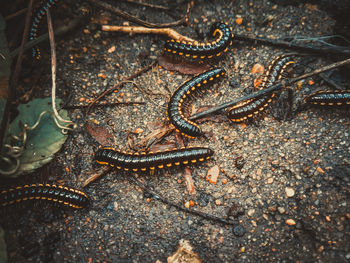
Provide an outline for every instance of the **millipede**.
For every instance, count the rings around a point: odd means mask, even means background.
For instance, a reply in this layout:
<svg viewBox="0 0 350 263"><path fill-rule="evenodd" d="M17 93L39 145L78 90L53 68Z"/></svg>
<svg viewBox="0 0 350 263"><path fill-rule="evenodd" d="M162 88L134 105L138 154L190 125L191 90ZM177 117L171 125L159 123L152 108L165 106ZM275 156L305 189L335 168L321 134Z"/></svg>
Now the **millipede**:
<svg viewBox="0 0 350 263"><path fill-rule="evenodd" d="M75 189L69 187L51 184L40 184L29 184L15 187L3 190L0 193L0 207L6 207L22 203L23 202L38 201L42 201L59 205L63 207L78 209L81 209L85 207L89 204L89 198L85 193Z"/></svg>
<svg viewBox="0 0 350 263"><path fill-rule="evenodd" d="M305 100L307 104L316 106L325 107L350 107L350 90L336 90L332 91L319 91L315 93L308 96Z"/></svg>
<svg viewBox="0 0 350 263"><path fill-rule="evenodd" d="M233 37L232 30L227 24L220 22L215 22L211 27L210 31L210 35L216 39L210 42L186 41L173 40L175 39L168 40L165 44L164 49L165 54L178 57L196 60L202 60L215 58L220 56L228 51L229 46L231 46Z"/></svg>
<svg viewBox="0 0 350 263"><path fill-rule="evenodd" d="M211 85L217 80L223 77L227 73L221 68L214 68L197 76L186 82L177 89L171 98L168 104L167 114L170 121L174 126L177 132L179 132L184 136L191 138L195 138L203 134L199 126L194 122L185 117L183 111L183 105L188 102L187 98L191 97L192 94L203 91Z"/></svg>
<svg viewBox="0 0 350 263"><path fill-rule="evenodd" d="M95 155L96 162L103 165L108 165L122 170L135 172L159 169L180 166L184 166L197 163L198 162L203 162L211 158L214 153L211 149L199 147L176 149L161 152L137 153L129 153L120 151L110 147L105 147L98 150Z"/></svg>
<svg viewBox="0 0 350 263"><path fill-rule="evenodd" d="M248 120L256 116L264 111L272 101L275 96L274 92L265 95L243 101L232 107L227 111L227 115L230 120L234 122L243 122ZM280 55L273 59L269 65L259 89L263 89L267 88L272 85L278 80L285 76L285 72L288 67L295 63L288 53L283 55Z"/></svg>
<svg viewBox="0 0 350 263"><path fill-rule="evenodd" d="M43 4L36 13L33 20L30 31L29 36L29 40L35 40L37 37L37 32L42 18L46 13L49 8L55 4L58 0L49 0ZM40 59L40 52L39 48L33 48L32 50L32 54L36 59Z"/></svg>

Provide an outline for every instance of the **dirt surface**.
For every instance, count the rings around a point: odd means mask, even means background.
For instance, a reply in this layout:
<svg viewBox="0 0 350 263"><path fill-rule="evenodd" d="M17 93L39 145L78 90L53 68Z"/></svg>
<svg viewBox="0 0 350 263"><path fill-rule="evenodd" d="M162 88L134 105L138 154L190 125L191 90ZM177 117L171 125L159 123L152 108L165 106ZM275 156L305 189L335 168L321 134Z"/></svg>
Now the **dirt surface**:
<svg viewBox="0 0 350 263"><path fill-rule="evenodd" d="M283 116L288 108L287 92L283 91L268 113L259 120L243 125L233 124L223 116L218 116L200 124L207 137L185 140L187 146L209 147L215 151L214 158L205 164L191 168L196 194L190 195L187 190L182 169L161 170L153 175L141 174L137 177L146 185L164 197L182 206L193 202L193 209L230 220L234 225L226 225L181 211L163 203L155 196L147 194L130 179L130 174L112 170L84 189L91 199L91 205L85 211L65 211L36 208L7 215L12 220L4 223L10 262L165 262L177 250L180 240L187 240L203 262L350 262L350 202L349 198L350 154L350 112L332 109L309 109L294 111L307 95L319 89L333 89L323 79L316 77L289 87L294 91L292 115L285 120ZM68 105L85 104L103 92L159 57L166 38L158 35L130 35L101 31L101 22L121 26L125 21L104 10L94 7L89 21L73 32L56 39L58 61L57 84L59 97ZM212 22L220 20L232 25L234 34L250 34L263 37L275 38L299 36L314 37L333 34L336 22L329 11L316 4L279 5L272 1L197 1L190 13L189 26L176 28L179 32L198 40L207 33ZM103 99L107 102L144 102L144 104L92 108L86 119L88 124L103 127L115 138L111 144L129 152L131 144L136 150L143 150L138 143L160 125L166 125L166 107L168 100L177 87L192 77L160 68L156 65L126 85ZM226 56L215 65L226 69L228 76L208 93L191 103L190 109L194 111L205 105L216 105L252 92L253 81L257 77L250 72L254 64L259 63L266 68L273 57L289 50L239 41L235 41ZM80 188L87 177L100 172L101 167L92 161L99 144L84 128L85 109L69 110L70 118L79 125L78 131L72 132L56 159L34 175L21 178L18 182L57 181ZM23 69L22 88L27 91L33 88L32 97L49 96L51 83L49 51L46 44L41 45L43 57L39 64L33 63L29 52ZM177 0L178 6L170 15L162 11L121 2L114 5L143 19L157 23L172 21L185 13L185 5ZM57 28L78 15L73 11L84 2L72 4L65 1L52 8L54 23ZM296 75L310 70L306 65L317 68L342 58L324 57L297 58ZM219 165L220 173L215 185L205 179L208 170L215 165ZM328 77L348 89L350 84L338 70ZM39 74L39 82L29 88L26 83ZM175 137L173 133L160 143L174 143ZM167 1L156 3L168 6Z"/></svg>

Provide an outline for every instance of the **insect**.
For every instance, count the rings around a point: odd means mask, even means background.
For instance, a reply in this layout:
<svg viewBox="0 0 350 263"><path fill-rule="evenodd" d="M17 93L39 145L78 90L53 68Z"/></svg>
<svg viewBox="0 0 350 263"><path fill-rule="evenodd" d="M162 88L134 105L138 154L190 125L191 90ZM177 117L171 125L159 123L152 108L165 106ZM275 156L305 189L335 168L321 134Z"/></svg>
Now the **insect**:
<svg viewBox="0 0 350 263"><path fill-rule="evenodd" d="M48 1L44 3L36 13L33 20L30 30L29 36L29 40L35 40L37 37L37 33L39 25L40 22L42 18L46 13L49 8L55 4L58 0L48 0ZM40 59L40 52L39 48L33 48L32 50L32 54L36 59Z"/></svg>
<svg viewBox="0 0 350 263"><path fill-rule="evenodd" d="M329 107L350 107L350 90L337 90L333 91L319 91L313 94L312 94L306 98L306 102L311 105Z"/></svg>
<svg viewBox="0 0 350 263"><path fill-rule="evenodd" d="M216 22L211 26L210 33L211 36L217 38L211 42L201 42L195 41L191 42L187 41L180 41L171 39L166 42L164 48L164 52L169 55L180 57L184 57L189 59L198 60L211 59L220 56L227 51L230 45L232 45L232 40L234 36L231 32L231 28L227 24L220 22Z"/></svg>
<svg viewBox="0 0 350 263"><path fill-rule="evenodd" d="M200 127L194 122L188 119L184 116L183 109L183 105L187 103L187 99L195 92L203 91L204 90L214 83L214 80L217 80L223 77L227 73L221 68L215 68L197 76L186 82L177 89L171 98L168 104L168 108L167 112L168 118L175 127L177 132L179 132L183 135L190 138L199 137L202 133Z"/></svg>
<svg viewBox="0 0 350 263"><path fill-rule="evenodd" d="M227 115L230 120L234 122L243 122L256 116L264 111L272 101L275 96L274 91L272 93L243 101L232 107L227 111ZM277 56L270 64L264 76L260 89L266 88L272 85L286 75L286 69L290 66L295 63L291 57L287 54Z"/></svg>
<svg viewBox="0 0 350 263"><path fill-rule="evenodd" d="M131 171L135 172L142 171L160 169L168 167L176 166L193 164L198 162L202 162L209 159L214 153L211 149L198 147L177 149L170 150L162 152L136 153L127 153L108 147L99 149L96 153L95 158L98 164L109 165L118 169L122 169L126 171Z"/></svg>
<svg viewBox="0 0 350 263"><path fill-rule="evenodd" d="M22 202L38 200L43 201L55 203L63 206L64 207L69 207L77 209L83 208L87 206L89 202L89 200L86 194L78 190L64 186L47 184L30 184L26 185L20 186L0 191L0 207L5 207L17 204Z"/></svg>

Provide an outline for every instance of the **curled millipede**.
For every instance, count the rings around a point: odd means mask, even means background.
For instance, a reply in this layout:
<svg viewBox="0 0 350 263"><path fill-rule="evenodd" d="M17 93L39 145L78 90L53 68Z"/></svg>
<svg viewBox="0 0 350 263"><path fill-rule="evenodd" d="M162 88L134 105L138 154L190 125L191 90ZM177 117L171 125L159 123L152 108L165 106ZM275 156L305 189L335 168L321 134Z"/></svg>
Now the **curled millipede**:
<svg viewBox="0 0 350 263"><path fill-rule="evenodd" d="M55 4L58 0L49 0L45 2L36 13L33 20L30 30L29 36L29 40L35 40L37 37L37 33L40 22L42 18L46 13L49 8ZM32 54L36 59L40 59L40 52L39 48L33 48L32 50Z"/></svg>
<svg viewBox="0 0 350 263"><path fill-rule="evenodd" d="M106 147L99 149L96 153L95 158L96 162L103 165L107 165L128 171L136 172L141 171L160 169L168 167L186 165L202 162L209 159L214 153L211 149L198 147L177 149L170 150L162 152L136 153L128 153L117 150L113 148Z"/></svg>
<svg viewBox="0 0 350 263"><path fill-rule="evenodd" d="M274 92L247 100L243 101L232 107L227 111L227 115L230 120L234 122L243 122L256 116L264 111L272 101L275 96ZM277 56L269 65L268 69L264 75L262 83L259 89L264 89L274 84L278 80L284 77L286 69L290 66L295 63L291 57L287 54Z"/></svg>
<svg viewBox="0 0 350 263"><path fill-rule="evenodd" d="M233 34L231 33L232 29L226 24L221 22L215 22L211 27L210 34L212 37L216 37L216 39L210 42L203 42L193 41L193 42L173 40L174 39L169 40L165 43L164 50L165 54L167 54L178 57L182 57L195 60L201 60L210 59L221 56L223 53L227 52L230 45L232 45Z"/></svg>
<svg viewBox="0 0 350 263"><path fill-rule="evenodd" d="M5 207L17 204L24 202L35 201L39 200L42 201L54 203L60 205L64 207L69 207L77 209L80 209L85 207L89 204L89 200L86 194L78 190L69 187L57 185L45 184L30 184L26 185L20 186L0 191L0 207Z"/></svg>
<svg viewBox="0 0 350 263"><path fill-rule="evenodd" d="M177 89L171 98L168 104L168 108L167 112L168 118L175 127L177 132L179 132L183 135L192 138L200 136L202 133L200 127L194 122L188 119L184 116L183 109L183 104L188 102L186 101L193 93L203 91L213 84L215 80L223 77L227 73L221 68L215 68L197 76L186 82Z"/></svg>
<svg viewBox="0 0 350 263"><path fill-rule="evenodd" d="M312 94L305 99L307 104L316 106L327 107L350 107L350 90L336 90L332 91L319 91L313 94Z"/></svg>

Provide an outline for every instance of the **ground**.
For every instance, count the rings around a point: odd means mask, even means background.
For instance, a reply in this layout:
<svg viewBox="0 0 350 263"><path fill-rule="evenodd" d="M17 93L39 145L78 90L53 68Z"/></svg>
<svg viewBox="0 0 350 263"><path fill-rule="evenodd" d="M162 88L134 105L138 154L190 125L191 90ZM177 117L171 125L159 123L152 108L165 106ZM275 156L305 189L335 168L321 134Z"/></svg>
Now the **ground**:
<svg viewBox="0 0 350 263"><path fill-rule="evenodd" d="M215 151L213 159L202 165L190 168L197 194L188 194L182 169L161 170L153 175L139 173L138 178L146 185L164 197L182 206L191 201L193 209L233 221L235 225L226 225L184 212L163 203L155 196L149 195L129 179L131 174L113 170L83 189L91 199L91 205L84 210L63 212L48 209L49 216L43 216L39 207L21 212L21 216L2 224L5 231L10 262L164 262L177 250L180 240L187 240L203 262L350 262L350 202L349 198L350 152L350 120L349 111L309 108L294 112L288 119L278 118L287 106L286 91L282 93L267 114L260 119L244 125L233 124L222 115L199 124L208 137L186 140L187 146L209 147ZM58 62L57 83L59 97L63 99L65 106L84 104L160 56L166 37L158 35L131 35L101 31L101 22L120 26L126 21L94 6L90 20L73 32L56 38ZM301 36L316 37L335 34L337 22L330 11L317 4L297 2L293 5L280 4L276 1L197 1L189 15L190 26L175 28L182 34L198 39L208 31L212 22L220 20L232 25L234 33L273 38ZM156 125L166 125L166 107L168 100L177 87L192 76L166 70L155 65L149 70L133 80L139 88L131 83L123 85L119 91L104 98L108 103L120 101L145 102L141 104L93 108L86 118L87 123L104 127L114 137L112 144L121 149L130 150L129 144L135 144L156 129ZM266 67L275 55L291 51L275 47L235 40L227 55L215 65L227 70L227 78L192 104L194 112L203 105L216 105L251 92L255 76L250 71L257 62ZM93 162L93 155L99 145L84 127L85 109L69 109L69 117L80 126L77 131L71 132L63 148L52 162L30 177L18 181L60 181L81 189L84 181L91 175L99 172L100 166ZM41 45L43 56L41 64L33 63L29 51L22 74L24 89L28 78L40 71L40 78L33 92L34 97L50 96L51 79L49 52L46 43ZM161 11L119 2L115 6L148 21L163 23L177 19ZM318 77L292 85L294 107L300 104L306 96L319 89L332 89L329 85ZM78 14L71 11L84 2L73 4L63 1L52 8L54 24L58 27ZM320 56L308 63L314 68L329 64L342 58ZM217 164L221 172L215 185L205 179L207 171ZM329 77L348 88L349 83L339 70ZM297 58L296 74L305 71L305 58ZM177 0L178 6L174 12L177 18L184 14L185 4ZM168 138L172 143L175 138L172 133ZM166 1L157 4L169 5Z"/></svg>

